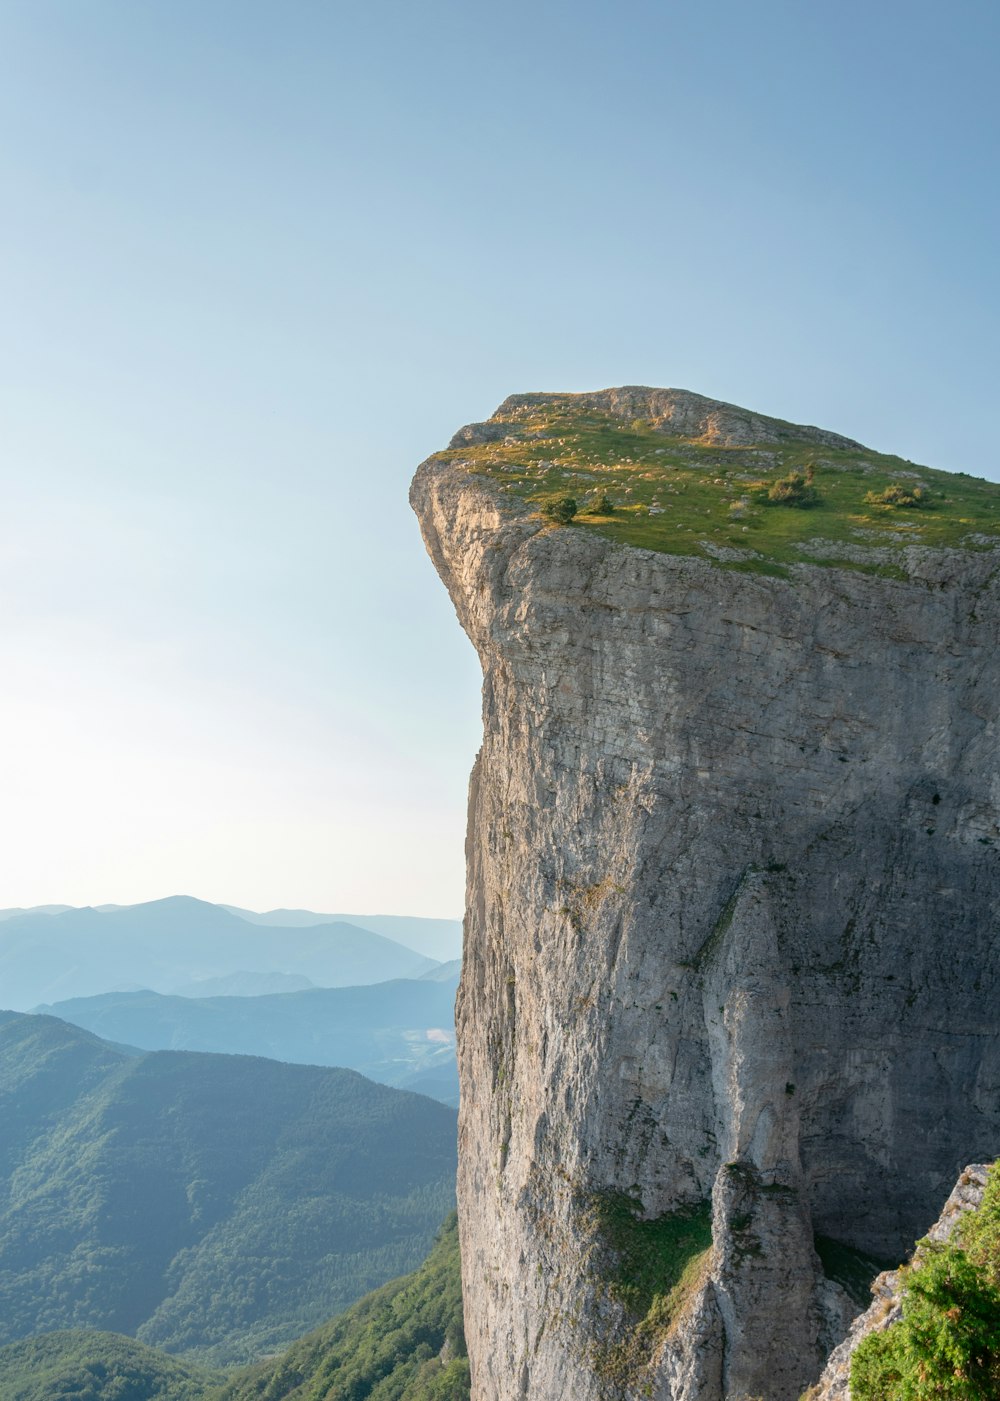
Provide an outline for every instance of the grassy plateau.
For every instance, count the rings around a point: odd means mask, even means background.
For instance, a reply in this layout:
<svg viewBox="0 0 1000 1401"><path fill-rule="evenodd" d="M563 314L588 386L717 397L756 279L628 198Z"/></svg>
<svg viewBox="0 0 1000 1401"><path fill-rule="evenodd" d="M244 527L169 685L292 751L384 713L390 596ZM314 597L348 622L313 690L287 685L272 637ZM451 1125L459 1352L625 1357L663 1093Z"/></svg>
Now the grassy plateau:
<svg viewBox="0 0 1000 1401"><path fill-rule="evenodd" d="M963 473L948 473L859 447L834 447L793 437L749 446L729 446L676 436L650 419L624 420L568 395L551 395L510 409L489 422L510 427L502 436L449 448L436 458L490 479L499 489L535 507L557 529L552 506L570 496L577 509L565 528L591 531L618 542L660 552L714 559L726 567L784 576L791 564L808 562L903 577L903 549L914 544L976 551L1000 546L1000 485Z"/></svg>

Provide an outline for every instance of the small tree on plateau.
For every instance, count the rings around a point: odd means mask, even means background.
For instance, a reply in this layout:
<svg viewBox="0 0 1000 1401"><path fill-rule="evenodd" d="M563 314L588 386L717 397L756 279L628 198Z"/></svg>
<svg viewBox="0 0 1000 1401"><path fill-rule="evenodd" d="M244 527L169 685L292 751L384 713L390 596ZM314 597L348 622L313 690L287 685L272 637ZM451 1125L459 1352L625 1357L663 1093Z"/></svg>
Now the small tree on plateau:
<svg viewBox="0 0 1000 1401"><path fill-rule="evenodd" d="M565 525L571 522L577 513L578 506L575 498L567 495L553 498L542 504L542 512L545 518L556 524Z"/></svg>
<svg viewBox="0 0 1000 1401"><path fill-rule="evenodd" d="M781 505L808 509L818 504L821 498L818 490L814 484L815 471L810 465L805 474L795 471L779 478L769 485L765 483L758 489L757 499L766 505Z"/></svg>

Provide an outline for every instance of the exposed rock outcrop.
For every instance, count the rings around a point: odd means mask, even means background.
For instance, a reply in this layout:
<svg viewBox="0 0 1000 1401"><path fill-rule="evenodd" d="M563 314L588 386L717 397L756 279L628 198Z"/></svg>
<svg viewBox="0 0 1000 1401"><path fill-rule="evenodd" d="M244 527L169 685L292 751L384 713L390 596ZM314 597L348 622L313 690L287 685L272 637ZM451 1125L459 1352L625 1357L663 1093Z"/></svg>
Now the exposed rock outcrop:
<svg viewBox="0 0 1000 1401"><path fill-rule="evenodd" d="M860 448L860 444L846 437L815 427L790 423L683 390L628 386L572 396L575 406L580 412L597 411L624 422L640 417L660 432L697 441L733 447L751 444L772 444L786 441L805 442L829 447ZM489 423L466 425L452 439L453 446L500 439L510 431L510 424L522 414L552 401L553 396L542 393L508 396Z"/></svg>
<svg viewBox="0 0 1000 1401"><path fill-rule="evenodd" d="M470 784L466 953L458 1006L461 1082L459 1198L468 1339L475 1401L590 1401L651 1395L656 1401L791 1400L813 1381L856 1310L821 1270L813 1233L878 1256L903 1258L968 1158L994 1156L1000 1143L1000 1049L997 1036L1000 597L997 551L918 551L906 579L801 563L781 579L737 571L710 560L621 546L588 530L548 528L530 506L465 466L432 458L419 469L411 493L428 549L483 664L484 740ZM732 442L849 442L676 391L607 390L604 411L646 417L661 432ZM653 1275L662 1248L666 1287L639 1297L606 1220L609 1201L648 1226ZM713 1203L711 1252L668 1261L673 1214ZM536 398L519 395L484 429L473 426L456 443L494 442Z"/></svg>

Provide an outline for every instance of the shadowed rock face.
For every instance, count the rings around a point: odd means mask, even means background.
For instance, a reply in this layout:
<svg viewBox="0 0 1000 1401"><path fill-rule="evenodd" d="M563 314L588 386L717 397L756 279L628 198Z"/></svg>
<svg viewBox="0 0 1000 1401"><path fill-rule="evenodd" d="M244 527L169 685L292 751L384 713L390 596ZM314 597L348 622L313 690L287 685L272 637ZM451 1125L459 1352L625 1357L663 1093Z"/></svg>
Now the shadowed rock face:
<svg viewBox="0 0 1000 1401"><path fill-rule="evenodd" d="M963 1161L995 1155L1000 1144L1000 1049L997 1036L1000 638L997 553L917 551L909 580L801 565L786 580L739 573L705 561L617 546L591 532L552 528L483 478L432 459L417 472L411 495L429 551L484 666L484 741L470 785L466 951L458 1008L461 1079L459 1199L468 1337L476 1401L584 1401L651 1394L660 1401L795 1400L844 1332L852 1312L844 1293L821 1274L813 1232L879 1256L902 1256L935 1213ZM712 1199L713 1247L671 1306L640 1328L597 1203L628 1193L649 1220ZM705 433L707 404L736 441L761 441L762 425L803 440L811 432L678 391L618 390L626 414L663 415L664 432Z"/></svg>

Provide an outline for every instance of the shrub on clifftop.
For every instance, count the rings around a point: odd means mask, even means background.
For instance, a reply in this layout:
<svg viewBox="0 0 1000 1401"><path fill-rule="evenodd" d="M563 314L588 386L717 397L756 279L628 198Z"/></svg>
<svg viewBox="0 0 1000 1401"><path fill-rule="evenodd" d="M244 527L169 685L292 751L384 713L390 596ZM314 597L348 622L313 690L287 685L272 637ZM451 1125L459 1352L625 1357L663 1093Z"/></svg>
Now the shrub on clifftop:
<svg viewBox="0 0 1000 1401"><path fill-rule="evenodd" d="M794 471L783 477L779 478L768 487L762 484L757 493L757 499L764 505L783 505L801 508L809 508L819 504L821 497L814 483L814 471L810 465L805 473Z"/></svg>
<svg viewBox="0 0 1000 1401"><path fill-rule="evenodd" d="M556 524L563 525L569 524L577 514L578 504L575 498L567 495L553 498L541 504L542 514L550 521Z"/></svg>

